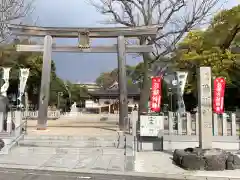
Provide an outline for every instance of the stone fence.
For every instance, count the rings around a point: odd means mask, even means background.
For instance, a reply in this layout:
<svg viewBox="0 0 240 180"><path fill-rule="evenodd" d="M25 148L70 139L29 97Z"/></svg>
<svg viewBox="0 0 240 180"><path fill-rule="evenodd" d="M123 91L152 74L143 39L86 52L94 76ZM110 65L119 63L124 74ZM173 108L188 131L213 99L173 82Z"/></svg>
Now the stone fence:
<svg viewBox="0 0 240 180"><path fill-rule="evenodd" d="M79 112L68 112L52 111L48 111L48 119L52 119L55 120L60 119L58 120L64 119L68 119L68 118L73 120L74 119L79 118L79 120L87 120L89 119L97 121L107 120L110 121L115 120L113 121L118 121L119 115L117 114L103 114L105 113L99 114L90 114ZM22 114L23 119L36 120L38 117L38 111L23 111Z"/></svg>
<svg viewBox="0 0 240 180"><path fill-rule="evenodd" d="M193 115L189 113L183 113L181 114L177 113L169 112L167 116L164 116L164 134L167 135L199 135L199 124L198 115L197 113ZM219 115L217 114L213 114L213 135L216 136L234 136L239 135L239 128L240 122L237 122L235 113L229 113L231 114L224 113Z"/></svg>
<svg viewBox="0 0 240 180"><path fill-rule="evenodd" d="M140 150L167 150L182 149L190 147L199 147L199 125L198 114L182 113L183 114L168 112L168 114L162 115L160 124L156 126L158 126L158 137L144 136L140 137L138 142L139 144ZM240 122L236 118L236 113L225 113L220 115L216 114L213 114L213 122L212 129L213 133L212 144L213 148L221 148L231 150L240 150L240 137L239 139L240 131ZM135 115L135 117L131 116L132 121L133 123L133 118L137 119ZM152 128L149 128L149 131L154 131L154 129L150 130ZM154 128L151 124L148 126Z"/></svg>
<svg viewBox="0 0 240 180"><path fill-rule="evenodd" d="M38 117L38 111L23 111L22 114L23 119L37 119ZM48 119L56 119L60 118L60 111L48 111Z"/></svg>

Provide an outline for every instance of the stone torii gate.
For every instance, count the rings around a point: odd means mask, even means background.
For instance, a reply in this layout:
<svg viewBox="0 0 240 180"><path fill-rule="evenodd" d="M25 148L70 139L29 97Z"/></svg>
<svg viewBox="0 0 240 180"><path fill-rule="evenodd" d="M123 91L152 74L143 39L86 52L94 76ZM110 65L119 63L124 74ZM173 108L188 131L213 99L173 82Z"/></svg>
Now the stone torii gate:
<svg viewBox="0 0 240 180"><path fill-rule="evenodd" d="M39 130L45 130L47 127L47 113L49 97L50 78L51 68L51 63L52 51L57 52L89 53L118 53L119 84L119 89L120 93L119 100L120 104L119 125L120 130L124 130L124 122L128 115L127 89L126 74L126 53L136 53L151 52L153 51L152 46L148 45L126 45L125 38L135 38L140 37L155 36L159 28L158 26L143 26L131 28L126 27L108 28L71 28L49 27L26 26L24 25L12 25L8 25L13 34L18 36L39 37L44 37L44 45L17 45L16 51L37 52L43 52L43 62L42 71L41 86L39 102L39 110L37 128ZM117 45L107 46L96 46L94 47L90 46L90 38L117 38ZM59 46L53 45L53 38L78 38L79 42L79 46Z"/></svg>

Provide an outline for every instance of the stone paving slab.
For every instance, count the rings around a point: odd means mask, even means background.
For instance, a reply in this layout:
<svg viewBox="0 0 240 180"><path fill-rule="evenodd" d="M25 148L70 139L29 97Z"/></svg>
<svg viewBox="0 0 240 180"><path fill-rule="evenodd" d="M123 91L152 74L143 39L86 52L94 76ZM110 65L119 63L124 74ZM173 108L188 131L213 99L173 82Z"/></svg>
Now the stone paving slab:
<svg viewBox="0 0 240 180"><path fill-rule="evenodd" d="M17 168L41 170L52 170L57 171L94 173L117 174L139 175L146 176L163 178L201 179L206 179L206 177L217 177L221 180L228 177L240 179L240 170L215 172L187 171L182 169L172 164L171 155L163 152L139 152L135 153L135 159L132 168L126 167L126 163L128 156L124 157L122 149L104 148L105 149L93 148L85 149L69 148L37 148L17 147L8 155L0 155L0 167L7 168ZM129 156L130 152L127 153Z"/></svg>
<svg viewBox="0 0 240 180"><path fill-rule="evenodd" d="M54 127L54 126L57 127L71 126L76 127L89 127L87 126L95 127L93 126L102 127L104 126L109 127L117 127L117 120L115 121L103 121L87 119L62 119L60 120L49 120L48 119L47 124L50 128L51 126ZM27 122L27 126L30 127L35 127L37 124L37 120L28 120Z"/></svg>
<svg viewBox="0 0 240 180"><path fill-rule="evenodd" d="M78 168L95 169L99 169L107 171L112 169L115 170L116 168L120 170L124 168L124 161L122 161L123 157L123 149L111 149L103 148L105 149L91 148L85 148L81 149L75 148L41 148L43 147L36 148L22 147L18 147L13 149L11 153L7 155L0 155L0 166L8 167L15 166L13 167L22 166L28 166L34 168L46 168L50 167L55 168L80 169Z"/></svg>
<svg viewBox="0 0 240 180"><path fill-rule="evenodd" d="M114 130L103 129L91 127L89 128L63 127L48 127L48 129L44 131L35 130L37 129L34 127L28 127L27 132L29 136L49 135L72 136L87 136L91 137L102 136L110 136L116 134L116 131Z"/></svg>

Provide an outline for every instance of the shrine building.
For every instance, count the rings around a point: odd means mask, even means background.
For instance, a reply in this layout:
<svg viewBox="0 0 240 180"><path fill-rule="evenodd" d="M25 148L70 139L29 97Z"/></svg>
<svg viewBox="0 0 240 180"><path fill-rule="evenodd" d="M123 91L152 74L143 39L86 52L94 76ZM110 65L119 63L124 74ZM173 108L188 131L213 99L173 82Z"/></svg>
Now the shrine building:
<svg viewBox="0 0 240 180"><path fill-rule="evenodd" d="M89 111L97 113L110 113L115 114L119 113L119 88L118 83L116 80L111 86L105 89L101 88L97 90L88 92L91 97L91 100L86 100L85 103L85 107L87 111ZM140 88L136 85L129 85L127 86L128 98L128 107L129 113L132 111L135 106L138 107L138 105L140 98Z"/></svg>

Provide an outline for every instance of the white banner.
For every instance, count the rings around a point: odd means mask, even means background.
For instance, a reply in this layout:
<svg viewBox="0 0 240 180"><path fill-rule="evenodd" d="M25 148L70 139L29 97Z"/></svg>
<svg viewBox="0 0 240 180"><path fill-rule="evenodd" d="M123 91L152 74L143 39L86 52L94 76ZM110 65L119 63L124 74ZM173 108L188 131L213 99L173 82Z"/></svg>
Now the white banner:
<svg viewBox="0 0 240 180"><path fill-rule="evenodd" d="M1 94L6 97L7 96L7 92L9 85L9 76L11 68L2 68L3 70L3 75L2 79L4 80L4 83L2 87L1 88Z"/></svg>
<svg viewBox="0 0 240 180"><path fill-rule="evenodd" d="M180 90L180 94L183 95L184 94L184 90L187 80L188 72L177 71L177 76L178 84L180 87L179 86Z"/></svg>
<svg viewBox="0 0 240 180"><path fill-rule="evenodd" d="M20 69L20 80L19 91L20 95L22 93L23 94L25 89L27 80L29 75L29 69L27 68L22 68L24 69Z"/></svg>
<svg viewBox="0 0 240 180"><path fill-rule="evenodd" d="M188 72L177 71L176 74L177 72L177 81L179 90L178 91L179 95L178 93L178 112L184 113L185 111L185 106L183 98L184 91L187 80Z"/></svg>
<svg viewBox="0 0 240 180"><path fill-rule="evenodd" d="M19 87L19 94L18 99L20 104L19 105L20 107L24 106L22 104L22 97L24 93L26 85L27 80L29 75L29 69L27 68L22 68L24 69L20 69L20 76L19 78L20 82Z"/></svg>
<svg viewBox="0 0 240 180"><path fill-rule="evenodd" d="M9 78L9 76L11 68L3 68L3 78L1 79L8 80Z"/></svg>

